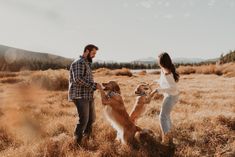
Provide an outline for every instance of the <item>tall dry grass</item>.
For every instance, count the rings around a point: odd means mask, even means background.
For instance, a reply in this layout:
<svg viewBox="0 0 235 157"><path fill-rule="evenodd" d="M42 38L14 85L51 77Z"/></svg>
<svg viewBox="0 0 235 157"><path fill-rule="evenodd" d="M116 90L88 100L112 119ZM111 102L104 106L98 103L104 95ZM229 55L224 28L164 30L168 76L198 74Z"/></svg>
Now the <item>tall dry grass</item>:
<svg viewBox="0 0 235 157"><path fill-rule="evenodd" d="M226 64L218 65L212 64L208 65L194 66L179 66L177 69L177 71L181 74L192 74L196 73L197 74L210 74L223 75L227 77L235 77L235 63L228 63Z"/></svg>
<svg viewBox="0 0 235 157"><path fill-rule="evenodd" d="M1 126L0 129L0 151L4 151L6 149L11 148L15 148L19 146L20 145L20 141L17 140L11 132L10 134L10 131L6 128L3 126Z"/></svg>
<svg viewBox="0 0 235 157"><path fill-rule="evenodd" d="M68 88L68 72L65 70L57 70L59 71L51 70L46 70L48 71L43 71L37 72L32 75L30 79L31 84L36 85L44 89L49 90L67 90Z"/></svg>
<svg viewBox="0 0 235 157"><path fill-rule="evenodd" d="M68 71L57 71L50 70L44 71L18 73L17 78L24 80L25 84L20 83L0 83L0 156L27 156L68 157L73 156L90 157L119 156L123 157L130 156L140 157L153 156L153 157L160 156L164 149L159 144L161 131L158 118L161 108L162 97L157 97L148 105L146 113L137 121L137 125L143 128L153 130L156 140L148 139L146 144L143 143L141 148L137 149L121 145L118 141L115 141L115 131L106 120L103 114L103 108L98 91L95 94L96 116L93 133L90 139L85 139L82 143L82 147L75 146L73 140L73 131L78 119L75 107L73 103L67 101L67 92L64 85L57 83L68 81ZM235 100L234 96L235 88L235 77L228 78L223 76L211 75L195 74L193 75L182 75L178 85L180 92L180 98L171 115L173 122L173 131L175 146L175 156L234 156L235 152L235 114ZM153 83L152 81L158 79L158 75L149 74L132 77L125 77L113 75L108 76L95 72L95 82L106 82L110 80L116 80L120 85L122 92L122 96L129 114L135 102L135 96L134 91L139 82ZM230 71L230 66L224 68ZM0 78L1 80L6 78Z"/></svg>

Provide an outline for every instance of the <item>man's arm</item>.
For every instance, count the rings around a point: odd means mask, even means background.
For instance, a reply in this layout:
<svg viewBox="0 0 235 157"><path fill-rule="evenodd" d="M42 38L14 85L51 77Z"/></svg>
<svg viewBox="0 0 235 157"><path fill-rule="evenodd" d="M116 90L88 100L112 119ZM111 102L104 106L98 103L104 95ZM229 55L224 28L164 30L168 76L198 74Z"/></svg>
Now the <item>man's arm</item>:
<svg viewBox="0 0 235 157"><path fill-rule="evenodd" d="M86 79L83 76L85 69L85 64L81 62L77 62L79 63L72 64L72 70L73 78L76 83L80 85L83 85L94 90L96 90L96 83L94 82L90 82Z"/></svg>

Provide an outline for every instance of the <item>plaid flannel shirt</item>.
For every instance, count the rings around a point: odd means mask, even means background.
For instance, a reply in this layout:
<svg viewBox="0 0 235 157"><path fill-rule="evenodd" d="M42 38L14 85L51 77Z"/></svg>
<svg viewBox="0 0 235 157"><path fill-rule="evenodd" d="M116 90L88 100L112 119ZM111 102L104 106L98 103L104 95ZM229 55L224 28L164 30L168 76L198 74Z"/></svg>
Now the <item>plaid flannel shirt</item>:
<svg viewBox="0 0 235 157"><path fill-rule="evenodd" d="M91 65L84 57L80 56L80 59L76 60L71 64L70 69L69 86L69 90L68 97L69 101L72 101L76 99L93 99L93 95L95 90L96 90L96 83L94 82L91 67Z"/></svg>

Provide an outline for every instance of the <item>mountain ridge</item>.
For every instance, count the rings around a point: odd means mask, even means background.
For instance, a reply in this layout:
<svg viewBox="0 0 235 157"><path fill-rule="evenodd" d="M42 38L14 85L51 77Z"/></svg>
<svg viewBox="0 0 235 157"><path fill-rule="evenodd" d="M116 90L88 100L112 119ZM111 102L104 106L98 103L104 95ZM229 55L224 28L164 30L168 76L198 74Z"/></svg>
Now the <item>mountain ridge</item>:
<svg viewBox="0 0 235 157"><path fill-rule="evenodd" d="M15 48L3 45L0 45L0 70L3 71L18 71L22 69L35 70L45 70L51 68L53 69L66 68L70 65L73 60L74 59L66 58L61 56L48 53L37 52L25 50L17 48Z"/></svg>

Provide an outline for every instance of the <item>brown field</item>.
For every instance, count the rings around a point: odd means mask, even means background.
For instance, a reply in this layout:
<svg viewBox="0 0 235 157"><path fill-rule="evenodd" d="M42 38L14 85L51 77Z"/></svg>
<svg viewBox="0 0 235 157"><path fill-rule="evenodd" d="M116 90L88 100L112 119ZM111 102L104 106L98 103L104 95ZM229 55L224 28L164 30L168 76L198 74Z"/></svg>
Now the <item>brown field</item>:
<svg viewBox="0 0 235 157"><path fill-rule="evenodd" d="M0 156L23 157L57 157L64 156L95 157L123 156L127 157L146 156L146 152L144 152L126 147L114 141L115 137L115 133L111 126L104 119L100 97L98 92L95 93L96 114L97 116L92 137L84 143L82 148L75 147L73 143L73 135L74 127L78 119L75 107L73 103L67 101L67 85L68 71L62 70L49 70L32 72L26 71L15 73L0 73ZM180 90L180 99L178 103L171 114L174 126L173 130L174 134L176 147L175 156L235 156L235 79L231 73L228 77L224 72L221 76L215 74L214 69L211 75L200 74L181 75L180 81L178 85ZM159 74L148 74L144 72L139 74L135 74L131 76L129 71L125 69L125 72L116 71L113 75L108 69L102 69L94 72L95 80L100 83L105 81L114 80L118 82L121 88L122 94L128 114L135 102L134 90L140 81L150 83L154 80L159 78ZM159 98L155 98L148 107L146 114L138 120L137 124L143 128L147 128L153 130L158 138L160 135L160 130L158 117L162 100ZM209 74L211 67L206 70L204 66L205 73ZM150 152L148 156L156 156ZM123 76L126 72L128 76ZM190 70L186 68L182 70Z"/></svg>

